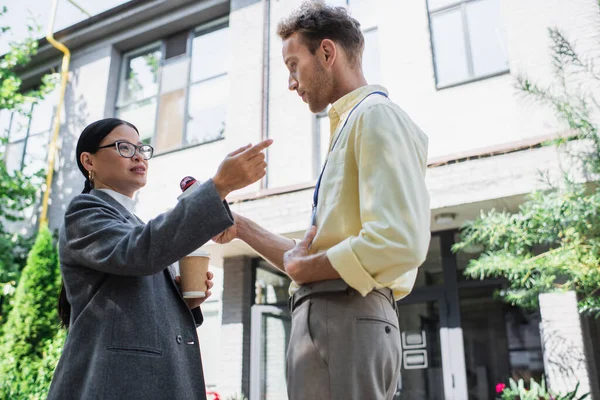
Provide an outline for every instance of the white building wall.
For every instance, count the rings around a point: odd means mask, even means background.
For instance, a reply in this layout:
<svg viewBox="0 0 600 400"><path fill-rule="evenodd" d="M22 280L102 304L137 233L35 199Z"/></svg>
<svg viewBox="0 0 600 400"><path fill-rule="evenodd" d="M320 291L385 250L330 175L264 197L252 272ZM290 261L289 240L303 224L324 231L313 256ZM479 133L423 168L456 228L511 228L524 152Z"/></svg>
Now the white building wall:
<svg viewBox="0 0 600 400"><path fill-rule="evenodd" d="M555 134L561 128L548 110L520 96L514 86L516 76L523 73L547 83L550 77L550 58L548 28L557 26L572 38L577 38L577 43L582 49L599 51L598 28L600 19L597 2L593 0L555 0L550 2L541 0L502 0L503 20L507 37L510 74L440 90L435 89L435 84L427 10L425 0L400 2L392 0L379 0L382 73L384 82L388 87L394 100L416 121L430 138L430 158L435 158L538 136Z"/></svg>
<svg viewBox="0 0 600 400"><path fill-rule="evenodd" d="M600 19L596 0L554 1L550 4L541 0L526 1L502 0L503 19L507 37L509 62L512 73L440 90L436 89L432 57L428 16L425 0L402 2L391 0L375 0L378 14L382 83L390 90L391 98L405 109L430 138L429 158L435 159L538 137L552 135L566 129L558 123L550 110L520 95L515 88L516 75L525 74L542 83L551 82L551 76L548 27L559 27L568 37L575 38L579 49L595 55L599 51L598 30ZM278 187L308 182L314 179L312 168L312 119L307 105L287 89L288 73L281 59L281 41L276 34L276 23L300 4L300 0L271 3L271 66L269 119L270 123L270 137L275 139L270 156L269 187ZM261 57L258 51L254 57Z"/></svg>
<svg viewBox="0 0 600 400"><path fill-rule="evenodd" d="M428 17L425 0L406 2L377 0L382 82L390 91L392 99L405 109L430 138L429 156L431 160L532 138L556 134L566 128L556 121L550 110L518 94L514 86L517 74L524 73L544 83L551 79L548 27L560 27L569 37L577 38L577 47L592 54L600 49L598 38L600 16L596 0L551 1L534 0L526 1L506 0L502 2L503 17L507 34L511 73L441 90L436 89L432 59ZM255 143L261 140L263 4L259 2L232 12L230 18L232 56L230 101L224 140L156 157L151 163L148 185L139 194L140 215L149 218L173 206L179 192L178 183L181 176L192 175L201 180L210 179L227 153L249 142ZM283 2L271 2L271 27L269 115L269 136L275 141L269 151L268 188L279 188L313 181L313 118L306 104L288 89L288 73L281 59L281 42L276 33L277 22L300 4L301 0L291 0ZM236 194L257 192L260 187L258 183ZM511 165L498 167L510 169Z"/></svg>
<svg viewBox="0 0 600 400"><path fill-rule="evenodd" d="M297 94L288 90L288 71L283 62L281 50L281 41L276 32L277 24L283 16L288 15L301 4L301 0L290 0L286 1L271 1L270 67L269 118L270 131L268 135L274 139L273 149L270 153L269 162L269 187L279 187L308 182L314 179L313 175L312 162L312 117L308 107Z"/></svg>

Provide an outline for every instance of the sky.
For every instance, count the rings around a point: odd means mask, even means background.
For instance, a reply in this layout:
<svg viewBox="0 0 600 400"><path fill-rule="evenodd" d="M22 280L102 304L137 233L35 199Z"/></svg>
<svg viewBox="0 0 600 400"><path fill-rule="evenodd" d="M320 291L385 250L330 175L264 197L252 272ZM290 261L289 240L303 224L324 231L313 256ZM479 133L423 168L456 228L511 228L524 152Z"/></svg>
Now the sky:
<svg viewBox="0 0 600 400"><path fill-rule="evenodd" d="M4 5L7 9L7 13L0 18L0 27L8 26L12 29L8 32L0 35L0 54L4 54L8 51L10 42L22 40L28 36L27 27L29 21L36 21L41 27L41 31L36 35L38 38L45 37L51 12L53 0L0 0L0 10ZM59 31L65 28L88 18L88 16L67 0L58 0L58 7L54 30L54 32ZM129 0L74 0L77 4L91 15L95 15L124 3Z"/></svg>

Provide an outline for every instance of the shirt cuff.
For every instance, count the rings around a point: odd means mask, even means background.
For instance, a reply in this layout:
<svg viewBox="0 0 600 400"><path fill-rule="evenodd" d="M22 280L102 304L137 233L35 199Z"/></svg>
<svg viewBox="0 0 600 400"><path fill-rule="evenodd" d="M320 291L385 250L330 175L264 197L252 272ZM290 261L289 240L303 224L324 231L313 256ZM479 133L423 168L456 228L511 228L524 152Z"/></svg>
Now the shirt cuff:
<svg viewBox="0 0 600 400"><path fill-rule="evenodd" d="M363 267L361 263L354 253L350 242L351 238L350 237L326 251L326 254L334 269L338 272L341 277L348 285L356 290L364 297L374 289L381 287Z"/></svg>

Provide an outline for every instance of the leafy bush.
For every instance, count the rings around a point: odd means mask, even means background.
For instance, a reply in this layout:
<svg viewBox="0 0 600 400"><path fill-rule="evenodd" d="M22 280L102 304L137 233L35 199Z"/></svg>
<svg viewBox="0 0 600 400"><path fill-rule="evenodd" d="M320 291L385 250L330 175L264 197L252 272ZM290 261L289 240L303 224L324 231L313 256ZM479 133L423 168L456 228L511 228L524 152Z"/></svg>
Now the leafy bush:
<svg viewBox="0 0 600 400"><path fill-rule="evenodd" d="M0 365L0 398L38 398L36 393L42 395L48 384L64 339L64 333L59 332L60 327L56 309L56 300L59 288L60 276L57 251L51 233L45 227L39 233L30 253L15 294L14 305L7 319L0 342L0 356L3 361Z"/></svg>
<svg viewBox="0 0 600 400"><path fill-rule="evenodd" d="M0 329L6 321L6 316L10 310L10 302L26 260L26 256L32 244L30 239L14 233L6 225L12 222L23 220L23 211L35 203L41 182L40 178L46 175L41 171L32 175L27 175L18 170L14 172L7 170L3 155L0 151ZM25 40L15 43L11 43L8 52L0 57L0 112L14 112L23 115L28 115L31 105L37 103L50 93L56 85L58 74L47 74L42 77L40 86L35 89L27 91L23 90L22 81L17 70L24 68L36 54L38 49L38 42L35 37L40 31L40 27L34 22L28 21L27 26L29 34ZM0 127L0 144L4 144L7 140L5 127ZM0 38L11 30L9 26L0 26ZM6 20L7 7L0 5L0 16Z"/></svg>
<svg viewBox="0 0 600 400"><path fill-rule="evenodd" d="M497 384L497 392L499 392L501 400L583 400L589 397L589 393L580 396L576 395L579 388L579 384L577 384L574 390L566 394L553 394L548 390L544 377L539 384L532 378L530 382L529 388L526 388L525 383L522 378L517 382L511 378L509 381L509 386L502 384Z"/></svg>

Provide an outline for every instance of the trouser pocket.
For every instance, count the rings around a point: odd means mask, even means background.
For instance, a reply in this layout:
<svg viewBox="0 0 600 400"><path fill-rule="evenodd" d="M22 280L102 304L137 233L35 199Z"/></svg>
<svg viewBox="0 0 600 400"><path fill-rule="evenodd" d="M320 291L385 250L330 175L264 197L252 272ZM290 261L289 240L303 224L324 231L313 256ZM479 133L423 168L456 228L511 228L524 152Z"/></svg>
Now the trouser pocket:
<svg viewBox="0 0 600 400"><path fill-rule="evenodd" d="M315 336L315 326L319 325L320 316L315 315L311 307L312 300L307 300L296 308L292 316L292 327L287 354L287 369L286 373L287 379L288 396L290 400L325 399L330 399L329 380L329 373L327 363L318 347L327 339ZM317 332L323 329L316 328Z"/></svg>

